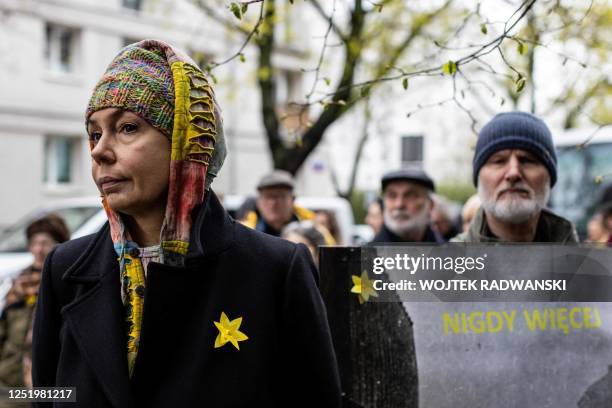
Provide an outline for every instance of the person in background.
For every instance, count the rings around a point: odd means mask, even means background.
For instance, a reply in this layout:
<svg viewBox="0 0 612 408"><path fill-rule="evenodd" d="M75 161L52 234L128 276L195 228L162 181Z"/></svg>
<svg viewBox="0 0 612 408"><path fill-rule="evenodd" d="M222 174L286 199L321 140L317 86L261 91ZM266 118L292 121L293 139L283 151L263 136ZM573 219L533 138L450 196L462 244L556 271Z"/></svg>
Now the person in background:
<svg viewBox="0 0 612 408"><path fill-rule="evenodd" d="M602 224L606 231L608 236L607 242L609 246L612 246L612 200L603 205L601 212L602 216Z"/></svg>
<svg viewBox="0 0 612 408"><path fill-rule="evenodd" d="M461 215L462 223L462 233L468 230L471 223L476 213L480 207L481 203L478 194L474 194L466 201L462 209Z"/></svg>
<svg viewBox="0 0 612 408"><path fill-rule="evenodd" d="M442 196L436 194L432 194L432 198L434 203L431 213L431 220L432 228L438 232L446 242L459 233L457 226L455 224L455 220L458 218L454 215L457 211L453 208L453 204L449 200Z"/></svg>
<svg viewBox="0 0 612 408"><path fill-rule="evenodd" d="M473 163L473 181L478 190L478 194L482 203L467 231L453 238L452 242L539 242L576 243L578 238L571 222L549 211L546 207L551 191L555 184L557 175L557 159L551 134L547 125L540 118L525 112L509 112L496 115L480 132L477 143Z"/></svg>
<svg viewBox="0 0 612 408"><path fill-rule="evenodd" d="M244 201L236 211L234 218L239 222L243 223L247 220L249 213L253 211L257 211L256 208L256 197L252 196L249 196L244 199Z"/></svg>
<svg viewBox="0 0 612 408"><path fill-rule="evenodd" d="M324 235L320 230L318 225L310 221L303 221L301 222L293 222L285 226L281 234L281 237L295 243L301 243L307 246L313 258L315 265L319 266L318 247L327 244Z"/></svg>
<svg viewBox="0 0 612 408"><path fill-rule="evenodd" d="M374 235L377 235L380 231L382 227L383 223L383 201L381 197L377 197L376 199L372 200L368 206L366 216L364 222L372 228Z"/></svg>
<svg viewBox="0 0 612 408"><path fill-rule="evenodd" d="M393 171L384 175L381 181L383 200L383 214L384 222L381 229L371 242L378 243L421 242L444 243L442 237L430 227L430 216L434 204L431 195L435 190L434 182L424 171L407 169L405 170Z"/></svg>
<svg viewBox="0 0 612 408"><path fill-rule="evenodd" d="M317 226L323 227L329 234L334 241L335 244L341 242L341 238L338 223L335 216L333 212L328 210L315 210L315 216L314 221Z"/></svg>
<svg viewBox="0 0 612 408"><path fill-rule="evenodd" d="M276 170L264 176L257 185L257 189L256 210L249 211L242 221L243 224L253 229L266 233L270 235L279 236L284 226L294 221L313 220L315 216L313 212L299 206L295 205L294 182L293 178L290 173L282 170Z"/></svg>
<svg viewBox="0 0 612 408"><path fill-rule="evenodd" d="M26 232L29 252L33 255L34 259L32 264L21 272L15 280L6 297L5 305L0 318L0 381L4 387L20 387L31 385L31 374L28 366L24 367L24 358L29 361L28 357L31 352L31 342L28 342L28 333L31 333L34 311L39 289L42 269L46 256L57 244L67 241L70 237L69 231L62 218L55 214L49 214L34 221L27 227Z"/></svg>
<svg viewBox="0 0 612 408"><path fill-rule="evenodd" d="M587 237L586 242L593 243L607 243L609 237L609 233L605 227L603 221L603 215L601 210L595 213L589 220L587 224Z"/></svg>

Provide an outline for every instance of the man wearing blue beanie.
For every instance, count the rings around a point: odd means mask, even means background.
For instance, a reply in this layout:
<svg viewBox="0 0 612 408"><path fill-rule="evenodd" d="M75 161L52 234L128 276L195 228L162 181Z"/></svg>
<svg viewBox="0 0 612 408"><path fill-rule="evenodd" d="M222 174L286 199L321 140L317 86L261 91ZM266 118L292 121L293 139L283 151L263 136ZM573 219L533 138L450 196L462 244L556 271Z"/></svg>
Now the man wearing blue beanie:
<svg viewBox="0 0 612 408"><path fill-rule="evenodd" d="M557 179L557 159L551 133L547 125L537 117L527 112L508 112L498 114L482 128L478 138L473 161L473 181L478 189L478 194L482 203L468 230L454 238L453 242L542 242L573 243L578 242L574 227L569 221L553 213L545 208L550 195L550 191Z"/></svg>

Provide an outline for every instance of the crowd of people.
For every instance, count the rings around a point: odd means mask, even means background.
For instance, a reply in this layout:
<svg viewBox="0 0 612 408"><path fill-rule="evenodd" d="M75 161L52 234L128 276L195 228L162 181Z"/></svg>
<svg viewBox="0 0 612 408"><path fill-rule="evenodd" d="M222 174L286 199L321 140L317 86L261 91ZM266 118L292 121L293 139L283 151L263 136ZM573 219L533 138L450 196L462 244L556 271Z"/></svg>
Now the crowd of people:
<svg viewBox="0 0 612 408"><path fill-rule="evenodd" d="M374 244L409 242L442 243L447 242L537 242L578 243L578 238L574 225L568 220L554 213L547 208L551 190L555 186L557 175L557 159L550 129L540 118L525 112L509 112L496 115L480 132L473 158L473 181L478 193L468 199L459 213L447 199L437 194L434 181L423 169L404 169L388 172L381 179L381 196L369 204L365 221L374 230ZM287 236L282 230L296 223L318 230L327 245L333 244L337 226L331 213L315 214L295 204L294 184L290 174L277 170L262 179L257 188L257 198L251 201L251 209L237 218L247 226L272 235ZM588 242L609 243L612 226L612 202L601 206L589 224ZM317 246L305 236L311 234L302 233L300 239Z"/></svg>

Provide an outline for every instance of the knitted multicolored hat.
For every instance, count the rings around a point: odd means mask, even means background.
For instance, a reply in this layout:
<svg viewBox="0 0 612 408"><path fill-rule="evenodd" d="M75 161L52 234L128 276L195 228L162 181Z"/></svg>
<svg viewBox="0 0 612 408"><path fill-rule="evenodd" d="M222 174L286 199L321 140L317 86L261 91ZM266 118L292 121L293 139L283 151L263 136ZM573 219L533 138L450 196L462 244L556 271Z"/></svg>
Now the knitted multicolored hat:
<svg viewBox="0 0 612 408"><path fill-rule="evenodd" d="M136 44L132 44L123 49L110 65L96 86L90 99L86 113L86 118L96 111L106 108L120 108L134 112L146 120L153 126L170 138L172 134L174 110L174 86L171 68L162 50L157 48L149 49L142 48Z"/></svg>

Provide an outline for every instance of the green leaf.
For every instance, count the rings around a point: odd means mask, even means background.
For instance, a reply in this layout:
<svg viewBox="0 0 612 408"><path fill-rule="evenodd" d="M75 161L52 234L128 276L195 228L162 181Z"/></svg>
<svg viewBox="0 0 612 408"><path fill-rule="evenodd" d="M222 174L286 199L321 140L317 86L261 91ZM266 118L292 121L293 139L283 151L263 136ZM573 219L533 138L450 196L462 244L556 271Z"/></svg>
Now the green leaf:
<svg viewBox="0 0 612 408"><path fill-rule="evenodd" d="M365 86L360 89L360 93L361 97L367 97L369 95L370 91L370 86Z"/></svg>
<svg viewBox="0 0 612 408"><path fill-rule="evenodd" d="M242 15L246 14L246 13L248 9L248 3L242 3L240 8L241 12Z"/></svg>
<svg viewBox="0 0 612 408"><path fill-rule="evenodd" d="M409 85L408 80L408 78L403 78L402 83L403 89L406 90L407 90Z"/></svg>
<svg viewBox="0 0 612 408"><path fill-rule="evenodd" d="M270 78L271 72L271 70L269 66L263 66L259 68L257 73L260 81L266 81Z"/></svg>
<svg viewBox="0 0 612 408"><path fill-rule="evenodd" d="M520 41L519 41L517 46L517 50L520 55L524 55L527 51L528 50L528 46L522 42Z"/></svg>
<svg viewBox="0 0 612 408"><path fill-rule="evenodd" d="M218 79L217 78L214 74L210 73L211 79L212 79L214 84L217 84L218 83Z"/></svg>
<svg viewBox="0 0 612 408"><path fill-rule="evenodd" d="M331 82L330 78L326 77L322 79L324 80L324 81L327 86L328 86L332 83Z"/></svg>
<svg viewBox="0 0 612 408"><path fill-rule="evenodd" d="M457 66L455 62L450 60L442 66L442 69L445 74L449 75L453 75L455 74L457 70Z"/></svg>
<svg viewBox="0 0 612 408"><path fill-rule="evenodd" d="M239 57L240 62L243 62L243 64L246 60L245 56L242 52L241 54L240 52Z"/></svg>
<svg viewBox="0 0 612 408"><path fill-rule="evenodd" d="M241 8L239 4L235 2L231 2L229 6L230 10L238 20L242 18L242 12Z"/></svg>
<svg viewBox="0 0 612 408"><path fill-rule="evenodd" d="M290 5L291 4L294 4L294 0L289 0Z"/></svg>
<svg viewBox="0 0 612 408"><path fill-rule="evenodd" d="M520 78L516 83L516 92L518 93L522 92L526 84L526 79L524 78Z"/></svg>
<svg viewBox="0 0 612 408"><path fill-rule="evenodd" d="M484 24L481 24L480 29L481 33L486 35L488 33L488 29L486 25L486 24L482 23Z"/></svg>

